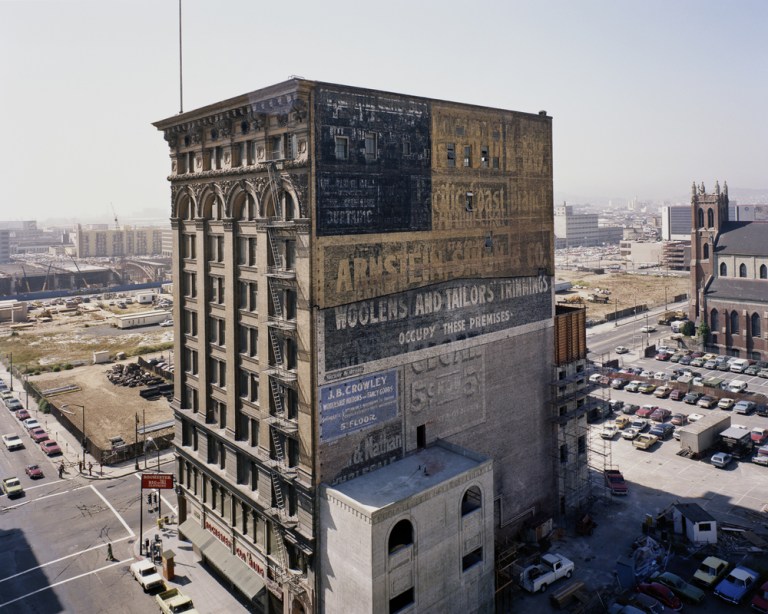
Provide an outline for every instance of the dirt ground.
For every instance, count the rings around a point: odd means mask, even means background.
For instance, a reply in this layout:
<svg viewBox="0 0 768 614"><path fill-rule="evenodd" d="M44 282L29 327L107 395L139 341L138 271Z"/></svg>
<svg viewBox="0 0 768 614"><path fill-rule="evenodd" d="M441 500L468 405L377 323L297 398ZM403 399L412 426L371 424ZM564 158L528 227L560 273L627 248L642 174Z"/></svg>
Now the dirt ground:
<svg viewBox="0 0 768 614"><path fill-rule="evenodd" d="M599 274L583 271L557 270L558 281L565 280L584 288L574 288L569 292L556 294L557 301L561 303L564 298L582 297L583 303L572 303L586 306L588 319L601 320L614 311L645 304L649 309L671 303L674 296L688 293L690 289L689 276L648 275L630 274L622 272ZM594 303L587 300L589 295L597 292L597 288L609 290L609 294L601 295L608 297L608 303Z"/></svg>
<svg viewBox="0 0 768 614"><path fill-rule="evenodd" d="M70 392L46 395L47 400L61 410L62 406L67 405L63 412L72 412L71 420L80 430L82 423L82 410L80 406L85 406L86 435L100 448L107 449L110 437L120 436L128 445L135 442L135 422L138 415L139 425L151 425L170 420L174 417L169 402L163 397L149 401L139 395L140 388L130 388L112 384L107 378L106 373L114 363L78 367L68 371L45 373L30 377L29 381L42 391L74 385L79 388ZM173 431L172 427L155 432L150 435L168 435ZM125 364L135 362L134 358L117 362ZM144 356L148 360L155 355ZM144 436L139 435L140 442Z"/></svg>

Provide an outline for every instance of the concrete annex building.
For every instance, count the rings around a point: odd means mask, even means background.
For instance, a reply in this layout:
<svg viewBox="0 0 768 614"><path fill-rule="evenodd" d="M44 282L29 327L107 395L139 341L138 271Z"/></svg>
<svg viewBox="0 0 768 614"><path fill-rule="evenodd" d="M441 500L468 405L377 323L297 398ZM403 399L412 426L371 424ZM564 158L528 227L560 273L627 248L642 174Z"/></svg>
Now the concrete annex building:
<svg viewBox="0 0 768 614"><path fill-rule="evenodd" d="M535 515L554 515L557 502L550 403L554 340L551 118L544 113L527 114L305 80L295 79L157 122L170 148L177 370L173 405L176 416L180 528L211 565L260 608L272 612L342 612L493 611L495 539L514 533Z"/></svg>

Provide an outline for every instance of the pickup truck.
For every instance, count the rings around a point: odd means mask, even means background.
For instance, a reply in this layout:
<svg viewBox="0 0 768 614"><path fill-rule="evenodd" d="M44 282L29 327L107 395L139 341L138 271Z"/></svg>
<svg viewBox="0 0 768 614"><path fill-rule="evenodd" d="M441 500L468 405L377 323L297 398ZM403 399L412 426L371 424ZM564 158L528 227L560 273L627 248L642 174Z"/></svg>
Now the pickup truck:
<svg viewBox="0 0 768 614"><path fill-rule="evenodd" d="M573 573L575 566L573 562L559 554L549 553L542 556L539 564L529 566L524 569L521 575L520 585L526 590L533 593L546 591L547 587L559 579L564 577L569 579Z"/></svg>
<svg viewBox="0 0 768 614"><path fill-rule="evenodd" d="M149 559L145 559L131 564L130 569L132 575L142 587L145 592L161 587L165 587L163 579L157 572L155 565Z"/></svg>
<svg viewBox="0 0 768 614"><path fill-rule="evenodd" d="M183 594L178 588L172 588L158 594L155 598L162 612L166 614L177 614L181 613L194 614L198 614L191 599Z"/></svg>
<svg viewBox="0 0 768 614"><path fill-rule="evenodd" d="M3 493L7 495L9 498L18 497L24 495L24 491L22 485L17 477L3 478L1 485Z"/></svg>
<svg viewBox="0 0 768 614"><path fill-rule="evenodd" d="M613 495L628 495L628 488L622 473L618 470L612 469L604 470L604 476L606 484Z"/></svg>
<svg viewBox="0 0 768 614"><path fill-rule="evenodd" d="M633 442L633 446L638 449L647 450L657 443L658 437L654 435L648 434L640 434Z"/></svg>

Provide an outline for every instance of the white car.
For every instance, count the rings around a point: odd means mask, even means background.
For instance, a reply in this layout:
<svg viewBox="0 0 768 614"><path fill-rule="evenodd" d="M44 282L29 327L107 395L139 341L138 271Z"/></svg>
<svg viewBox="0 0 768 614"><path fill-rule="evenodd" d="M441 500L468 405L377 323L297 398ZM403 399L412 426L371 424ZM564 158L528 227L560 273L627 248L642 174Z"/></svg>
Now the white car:
<svg viewBox="0 0 768 614"><path fill-rule="evenodd" d="M174 325L173 320L169 320L171 319L167 320L166 320L159 323L159 326L164 327L171 327Z"/></svg>
<svg viewBox="0 0 768 614"><path fill-rule="evenodd" d="M604 439L612 439L617 434L618 430L617 426L614 424L605 424L602 428L600 435Z"/></svg>
<svg viewBox="0 0 768 614"><path fill-rule="evenodd" d="M716 467L721 468L725 468L731 461L733 457L729 454L724 452L719 452L714 454L711 458L711 464Z"/></svg>
<svg viewBox="0 0 768 614"><path fill-rule="evenodd" d="M629 440L634 440L640 433L640 431L633 427L629 427L622 432L622 438Z"/></svg>
<svg viewBox="0 0 768 614"><path fill-rule="evenodd" d="M652 325L646 325L648 326L643 326L640 330L641 333L651 333L656 331L656 327Z"/></svg>
<svg viewBox="0 0 768 614"><path fill-rule="evenodd" d="M33 418L28 418L23 421L23 424L25 428L28 432L36 428L40 428L41 426L37 420Z"/></svg>
<svg viewBox="0 0 768 614"><path fill-rule="evenodd" d="M136 580L142 587L145 592L160 587L165 587L164 580L158 573L154 564L148 558L131 564L130 569L131 573Z"/></svg>
<svg viewBox="0 0 768 614"><path fill-rule="evenodd" d="M747 388L747 382L740 380L731 380L728 385L727 390L734 393L744 392Z"/></svg>
<svg viewBox="0 0 768 614"><path fill-rule="evenodd" d="M12 450L24 448L24 444L22 440L15 434L6 434L2 436L3 442L8 450Z"/></svg>
<svg viewBox="0 0 768 614"><path fill-rule="evenodd" d="M620 354L628 353L630 351L627 347L623 346L617 346L615 349L615 353Z"/></svg>
<svg viewBox="0 0 768 614"><path fill-rule="evenodd" d="M631 428L636 430L639 433L643 431L648 425L648 420L640 417L635 417L631 423Z"/></svg>

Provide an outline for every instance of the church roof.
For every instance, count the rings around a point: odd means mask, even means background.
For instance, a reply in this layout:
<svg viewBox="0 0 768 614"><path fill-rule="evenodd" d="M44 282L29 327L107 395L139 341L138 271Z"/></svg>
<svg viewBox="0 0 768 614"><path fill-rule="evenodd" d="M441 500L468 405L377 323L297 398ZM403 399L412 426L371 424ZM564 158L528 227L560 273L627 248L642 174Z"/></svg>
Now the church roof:
<svg viewBox="0 0 768 614"><path fill-rule="evenodd" d="M717 240L716 251L717 255L737 255L760 256L768 257L768 222L728 222L723 227Z"/></svg>
<svg viewBox="0 0 768 614"><path fill-rule="evenodd" d="M715 277L707 289L706 295L708 300L734 301L745 302L757 302L764 303L768 294L768 280L742 278L734 277ZM765 228L768 229L768 223Z"/></svg>

